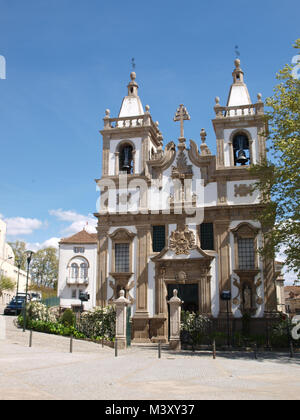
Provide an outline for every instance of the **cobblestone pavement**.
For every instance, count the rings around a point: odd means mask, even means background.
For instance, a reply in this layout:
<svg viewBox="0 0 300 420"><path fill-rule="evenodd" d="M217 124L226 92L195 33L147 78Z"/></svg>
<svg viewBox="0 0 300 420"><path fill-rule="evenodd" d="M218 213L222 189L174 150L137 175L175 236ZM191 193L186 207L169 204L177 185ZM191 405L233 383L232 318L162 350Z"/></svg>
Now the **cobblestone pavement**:
<svg viewBox="0 0 300 420"><path fill-rule="evenodd" d="M133 346L128 350L120 351L116 359L113 349L89 342L74 340L73 353L69 352L70 339L33 332L33 347L29 348L29 332L24 332L14 325L15 318L0 316L0 400L24 399L22 400L36 399L51 400L60 399L137 400L162 399L175 400L182 399L186 400L221 399L241 400L264 399L274 400L279 399L300 399L300 358L298 354L293 360L283 354L260 354L258 360L254 359L253 354L234 354L228 353L218 354L217 360L213 360L212 354L203 352L171 352L163 347L162 358L158 359L157 347L152 345L140 346Z"/></svg>

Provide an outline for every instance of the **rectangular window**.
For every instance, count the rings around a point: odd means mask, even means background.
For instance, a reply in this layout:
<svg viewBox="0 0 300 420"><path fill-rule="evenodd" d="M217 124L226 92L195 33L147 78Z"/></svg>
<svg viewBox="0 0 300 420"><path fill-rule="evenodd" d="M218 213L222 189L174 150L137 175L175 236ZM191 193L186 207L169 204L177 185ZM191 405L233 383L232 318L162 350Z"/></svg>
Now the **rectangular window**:
<svg viewBox="0 0 300 420"><path fill-rule="evenodd" d="M76 299L77 295L77 291L78 290L74 289L72 291L72 299Z"/></svg>
<svg viewBox="0 0 300 420"><path fill-rule="evenodd" d="M82 253L83 254L85 250L84 247L74 247L74 253Z"/></svg>
<svg viewBox="0 0 300 420"><path fill-rule="evenodd" d="M159 225L157 226L153 226L152 244L153 252L160 252L164 249L166 241L165 229L165 225Z"/></svg>
<svg viewBox="0 0 300 420"><path fill-rule="evenodd" d="M255 267L255 256L254 243L254 239L252 238L239 238L238 241L238 251L239 265L239 269L244 270L250 269L254 269Z"/></svg>
<svg viewBox="0 0 300 420"><path fill-rule="evenodd" d="M213 223L204 223L200 225L200 237L201 249L204 250L214 250L214 230Z"/></svg>
<svg viewBox="0 0 300 420"><path fill-rule="evenodd" d="M118 272L129 272L129 244L115 244L115 271Z"/></svg>

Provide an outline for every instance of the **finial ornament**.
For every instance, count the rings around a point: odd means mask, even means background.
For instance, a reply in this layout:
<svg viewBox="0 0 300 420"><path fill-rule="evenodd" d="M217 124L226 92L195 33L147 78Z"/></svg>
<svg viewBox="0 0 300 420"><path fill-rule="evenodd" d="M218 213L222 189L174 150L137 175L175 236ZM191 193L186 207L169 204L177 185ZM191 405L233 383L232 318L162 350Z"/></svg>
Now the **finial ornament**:
<svg viewBox="0 0 300 420"><path fill-rule="evenodd" d="M262 95L263 94L259 93L257 95L258 102L261 102L262 100Z"/></svg>
<svg viewBox="0 0 300 420"><path fill-rule="evenodd" d="M106 109L105 112L106 117L110 117L110 110L108 109Z"/></svg>
<svg viewBox="0 0 300 420"><path fill-rule="evenodd" d="M136 78L136 73L135 72L131 72L130 76L132 81L134 81Z"/></svg>
<svg viewBox="0 0 300 420"><path fill-rule="evenodd" d="M237 58L237 60L236 58L234 62L236 69L240 69L240 63L241 63L240 59Z"/></svg>
<svg viewBox="0 0 300 420"><path fill-rule="evenodd" d="M215 98L216 105L219 105L220 101L220 98L218 97Z"/></svg>
<svg viewBox="0 0 300 420"><path fill-rule="evenodd" d="M151 106L147 105L145 107L146 112L149 112L150 111L150 107Z"/></svg>
<svg viewBox="0 0 300 420"><path fill-rule="evenodd" d="M179 140L183 141L185 140L184 135L184 120L190 120L190 116L186 108L182 103L177 110L177 111L173 120L176 121L174 122L180 121L180 136Z"/></svg>
<svg viewBox="0 0 300 420"><path fill-rule="evenodd" d="M206 138L207 134L204 128L202 128L200 134L202 142L204 143L206 142Z"/></svg>

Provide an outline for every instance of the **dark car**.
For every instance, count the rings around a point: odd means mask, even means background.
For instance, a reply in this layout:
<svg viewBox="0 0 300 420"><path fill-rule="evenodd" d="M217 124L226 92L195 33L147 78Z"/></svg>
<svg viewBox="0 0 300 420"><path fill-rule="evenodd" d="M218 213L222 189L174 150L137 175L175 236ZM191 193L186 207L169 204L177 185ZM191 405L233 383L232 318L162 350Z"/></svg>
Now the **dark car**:
<svg viewBox="0 0 300 420"><path fill-rule="evenodd" d="M18 298L13 298L9 304L5 307L4 311L4 315L19 315L21 312L23 308L25 299L25 296L18 296Z"/></svg>

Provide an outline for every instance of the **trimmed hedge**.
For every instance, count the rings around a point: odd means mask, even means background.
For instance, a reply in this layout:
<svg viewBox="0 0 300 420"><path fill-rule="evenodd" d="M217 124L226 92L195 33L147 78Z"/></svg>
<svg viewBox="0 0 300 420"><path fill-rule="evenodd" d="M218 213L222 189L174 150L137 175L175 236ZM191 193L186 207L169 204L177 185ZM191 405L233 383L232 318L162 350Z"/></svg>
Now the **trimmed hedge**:
<svg viewBox="0 0 300 420"><path fill-rule="evenodd" d="M26 326L27 329L31 329L38 332L63 336L72 336L78 339L83 339L87 337L78 331L74 326L66 326L58 322L54 322L38 320L27 319ZM22 314L18 318L18 324L23 327L24 320Z"/></svg>

